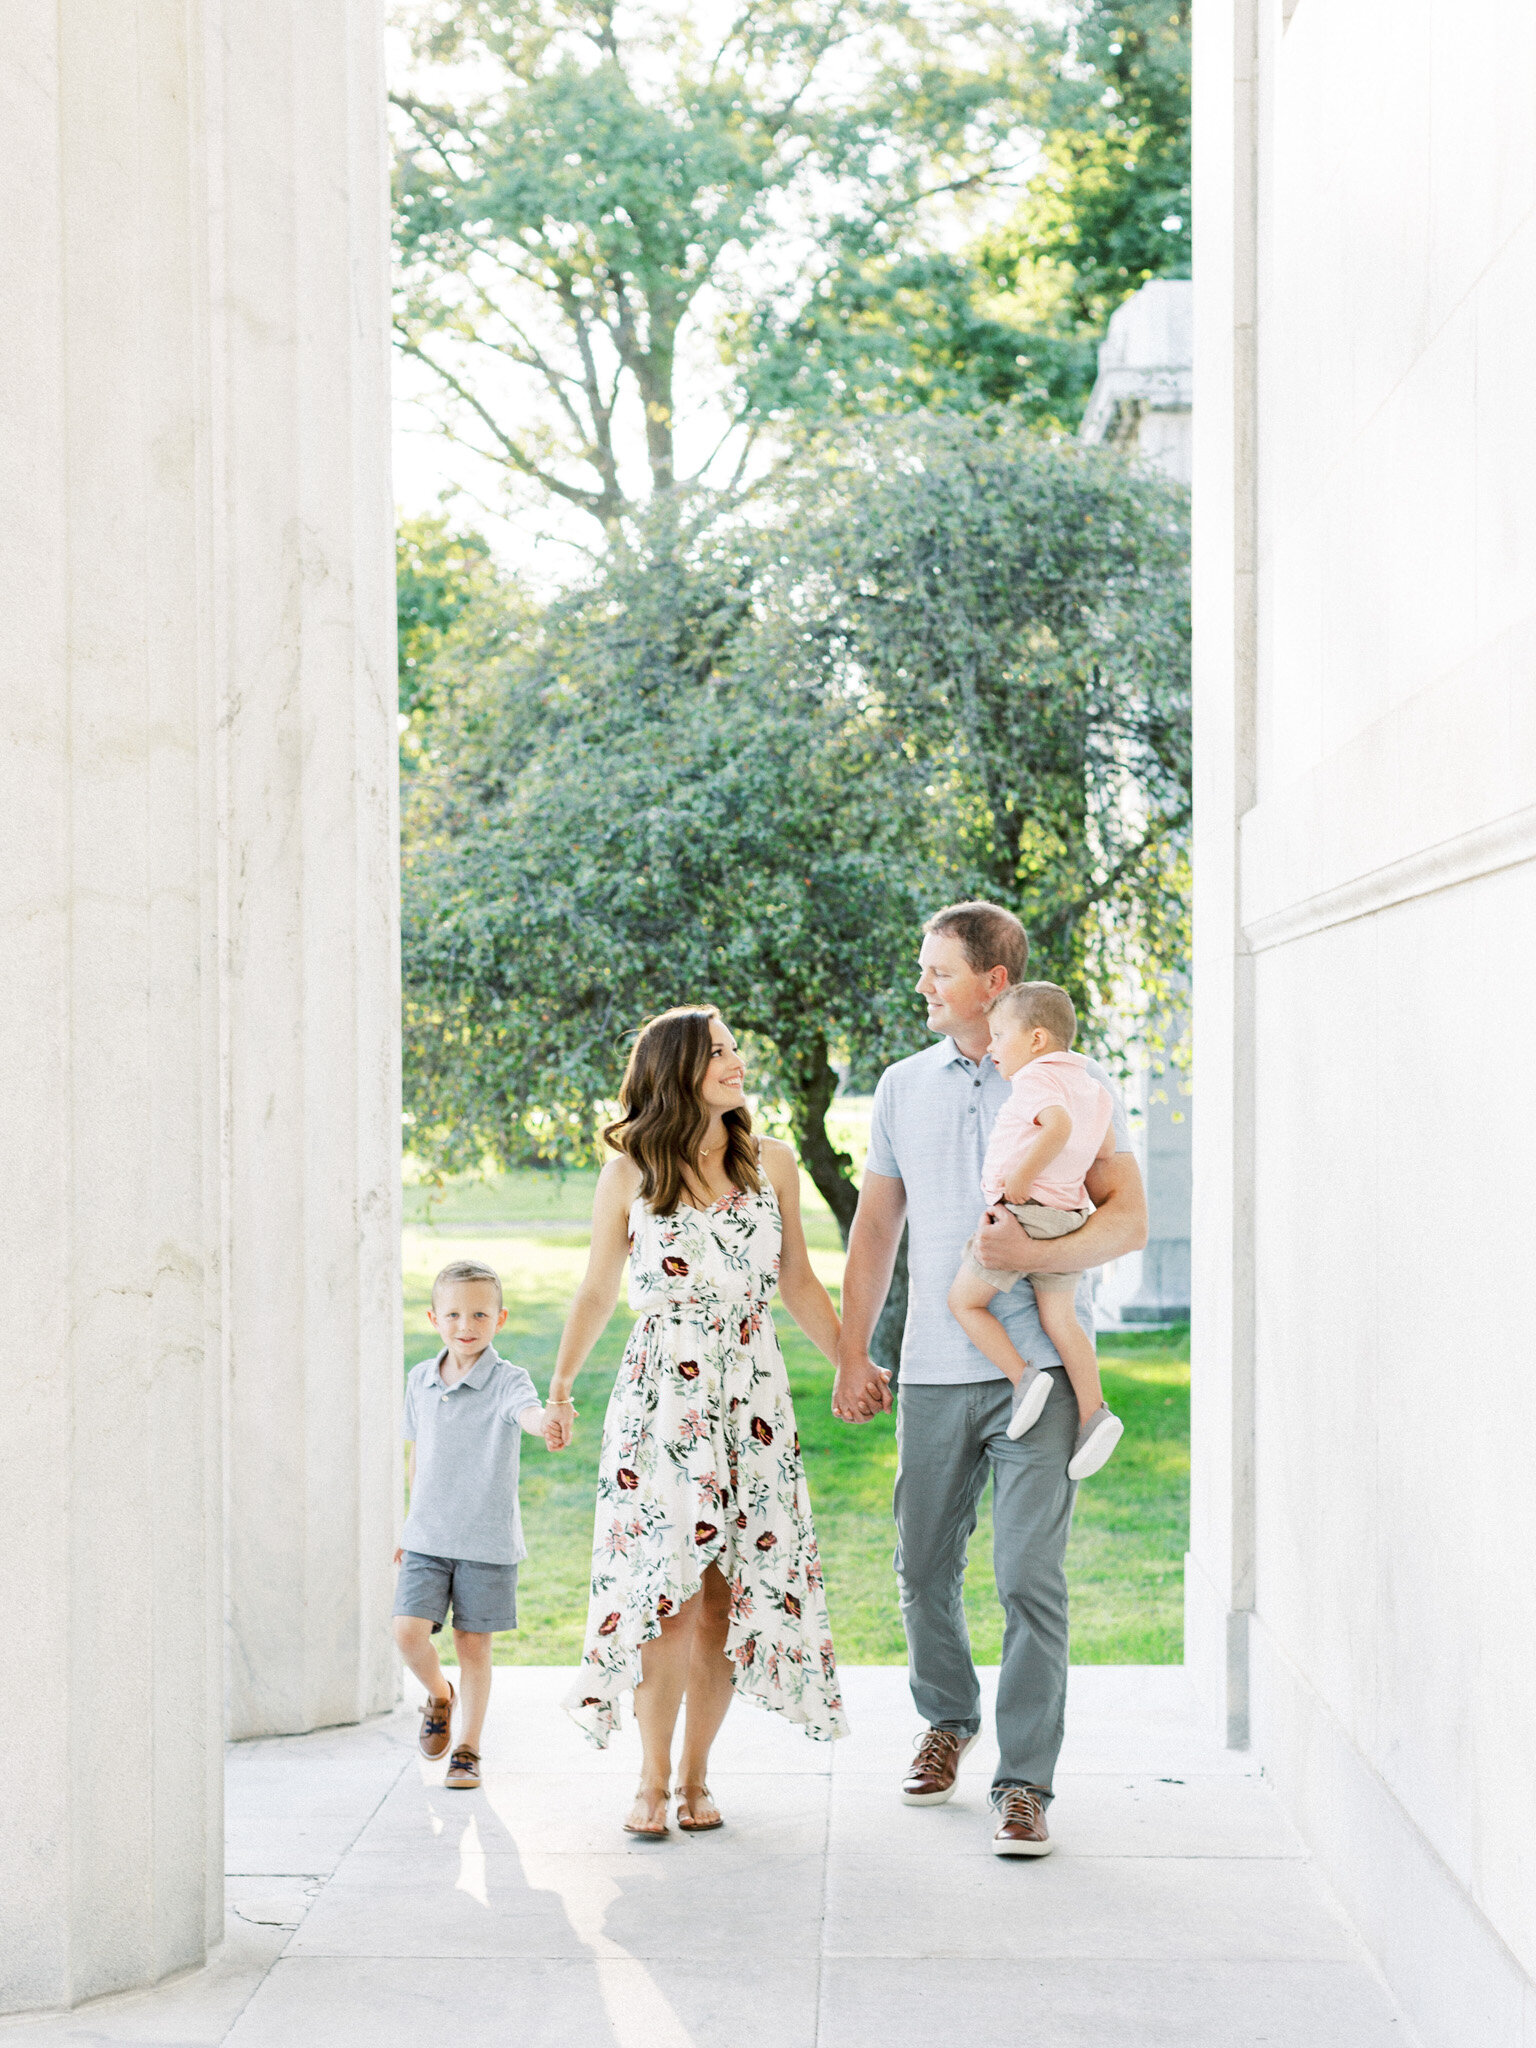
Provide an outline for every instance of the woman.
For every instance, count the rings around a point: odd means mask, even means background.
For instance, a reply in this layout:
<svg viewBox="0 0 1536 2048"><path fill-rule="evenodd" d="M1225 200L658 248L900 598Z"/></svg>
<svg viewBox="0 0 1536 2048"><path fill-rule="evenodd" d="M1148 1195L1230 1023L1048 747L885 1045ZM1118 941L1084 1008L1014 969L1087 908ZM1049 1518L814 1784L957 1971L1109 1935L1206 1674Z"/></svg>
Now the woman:
<svg viewBox="0 0 1536 2048"><path fill-rule="evenodd" d="M682 1701L688 1702L677 1781L677 1825L700 1832L723 1824L707 1785L707 1759L735 1688L828 1740L846 1732L786 1371L769 1310L776 1285L794 1319L830 1361L835 1357L839 1320L810 1265L799 1214L798 1164L789 1145L752 1136L741 1051L713 1005L668 1010L643 1027L624 1075L620 1119L604 1133L617 1152L598 1178L588 1267L562 1334L547 1410L565 1448L574 1422L571 1385L612 1313L627 1255L636 1321L609 1402L601 1453L589 1617L582 1670L564 1705L597 1745L604 1747L619 1721L618 1696L631 1686L643 1747L642 1779L625 1828L646 1837L666 1835L674 1730Z"/></svg>

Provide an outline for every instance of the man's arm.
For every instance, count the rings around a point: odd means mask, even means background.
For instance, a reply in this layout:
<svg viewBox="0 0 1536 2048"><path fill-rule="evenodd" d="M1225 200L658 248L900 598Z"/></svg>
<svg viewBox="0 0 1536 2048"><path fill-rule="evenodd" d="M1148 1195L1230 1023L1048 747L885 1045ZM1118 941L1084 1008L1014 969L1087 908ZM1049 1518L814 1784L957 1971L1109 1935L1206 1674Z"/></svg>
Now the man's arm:
<svg viewBox="0 0 1536 2048"><path fill-rule="evenodd" d="M1145 1192L1134 1154L1124 1151L1094 1160L1084 1179L1095 1209L1081 1229L1058 1239L1033 1239L1007 1210L989 1211L976 1232L975 1255L983 1267L1014 1272L1043 1271L1077 1272L1107 1263L1146 1244L1148 1232Z"/></svg>
<svg viewBox="0 0 1536 2048"><path fill-rule="evenodd" d="M866 1170L850 1235L841 1298L841 1331L832 1404L833 1414L846 1421L859 1424L892 1407L888 1375L869 1358L868 1344L889 1289L906 1212L905 1186L902 1180Z"/></svg>

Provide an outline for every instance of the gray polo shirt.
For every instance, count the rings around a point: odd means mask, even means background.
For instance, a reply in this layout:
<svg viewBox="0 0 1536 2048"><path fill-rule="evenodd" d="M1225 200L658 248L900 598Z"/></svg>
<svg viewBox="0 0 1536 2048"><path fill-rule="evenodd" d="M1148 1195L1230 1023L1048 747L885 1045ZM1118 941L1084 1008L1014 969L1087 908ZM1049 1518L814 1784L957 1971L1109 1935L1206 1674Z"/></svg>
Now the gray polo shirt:
<svg viewBox="0 0 1536 2048"><path fill-rule="evenodd" d="M947 1296L966 1243L986 1206L980 1184L983 1157L993 1121L1011 1088L987 1055L977 1066L948 1038L884 1071L875 1093L866 1170L904 1182L909 1234L909 1300L902 1350L901 1377L907 1384L962 1384L1003 1377L966 1336L947 1307ZM997 1292L989 1305L1023 1357L1039 1366L1060 1369L1061 1359L1041 1329L1033 1288L1021 1283L1009 1293ZM1132 1149L1121 1093L1101 1066L1090 1060L1088 1070L1111 1091L1116 1151ZM1091 1290L1086 1276L1077 1289L1077 1312L1085 1330L1092 1334Z"/></svg>
<svg viewBox="0 0 1536 2048"><path fill-rule="evenodd" d="M407 1377L404 1407L404 1436L416 1445L416 1476L402 1538L403 1547L417 1553L498 1564L516 1564L526 1556L517 1498L521 1433L516 1417L541 1399L527 1370L501 1359L492 1346L487 1346L466 1378L451 1389L444 1386L439 1369L448 1352L417 1364Z"/></svg>

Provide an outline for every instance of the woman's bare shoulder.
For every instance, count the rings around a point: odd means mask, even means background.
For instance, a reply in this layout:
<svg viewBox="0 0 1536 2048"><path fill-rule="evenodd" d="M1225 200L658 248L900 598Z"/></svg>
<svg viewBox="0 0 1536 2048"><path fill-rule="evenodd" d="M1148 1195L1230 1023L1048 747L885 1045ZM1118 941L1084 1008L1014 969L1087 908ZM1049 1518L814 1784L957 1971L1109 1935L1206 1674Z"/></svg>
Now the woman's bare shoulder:
<svg viewBox="0 0 1536 2048"><path fill-rule="evenodd" d="M798 1158L793 1146L782 1140L762 1135L758 1140L760 1161L763 1169L777 1186L788 1176L797 1178L799 1167Z"/></svg>
<svg viewBox="0 0 1536 2048"><path fill-rule="evenodd" d="M613 1154L599 1172L597 1191L599 1199L628 1207L641 1191L642 1173L637 1163L626 1154Z"/></svg>

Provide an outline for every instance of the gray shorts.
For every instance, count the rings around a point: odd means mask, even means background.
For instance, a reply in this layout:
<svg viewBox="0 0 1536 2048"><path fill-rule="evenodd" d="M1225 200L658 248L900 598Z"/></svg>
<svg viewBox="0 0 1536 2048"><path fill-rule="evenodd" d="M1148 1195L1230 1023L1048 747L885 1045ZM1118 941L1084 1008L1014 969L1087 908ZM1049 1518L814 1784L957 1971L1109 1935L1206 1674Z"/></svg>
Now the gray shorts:
<svg viewBox="0 0 1536 2048"><path fill-rule="evenodd" d="M966 1243L961 1269L973 1277L979 1276L998 1291L1010 1292L1020 1279L1029 1279L1037 1293L1075 1293L1080 1274L1072 1272L1044 1272L1036 1274L1023 1274L985 1267L974 1258L974 1236ZM1091 1209L1065 1210L1030 1201L1022 1204L1001 1203L1019 1221L1030 1236L1039 1239L1052 1239L1067 1235L1081 1228L1092 1213Z"/></svg>
<svg viewBox="0 0 1536 2048"><path fill-rule="evenodd" d="M434 1634L440 1631L451 1604L455 1629L471 1633L491 1633L516 1627L517 1565L447 1558L406 1550L400 1565L393 1614L430 1620Z"/></svg>

